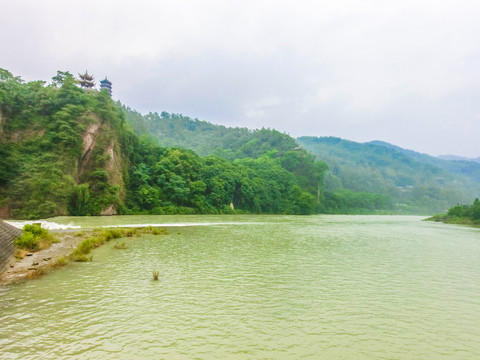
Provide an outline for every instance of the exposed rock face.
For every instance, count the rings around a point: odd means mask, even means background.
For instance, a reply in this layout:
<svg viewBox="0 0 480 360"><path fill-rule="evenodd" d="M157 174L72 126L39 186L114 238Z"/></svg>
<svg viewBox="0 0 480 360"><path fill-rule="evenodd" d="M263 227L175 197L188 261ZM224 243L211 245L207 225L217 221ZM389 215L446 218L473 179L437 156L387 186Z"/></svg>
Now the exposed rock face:
<svg viewBox="0 0 480 360"><path fill-rule="evenodd" d="M104 216L108 216L117 215L117 211L115 209L113 204L107 208L103 210L100 214L100 215Z"/></svg>
<svg viewBox="0 0 480 360"><path fill-rule="evenodd" d="M95 146L95 138L98 132L100 126L100 122L96 122L89 125L83 137L83 153L81 158L81 162L79 170L79 177L85 170L85 166L88 162L93 149Z"/></svg>

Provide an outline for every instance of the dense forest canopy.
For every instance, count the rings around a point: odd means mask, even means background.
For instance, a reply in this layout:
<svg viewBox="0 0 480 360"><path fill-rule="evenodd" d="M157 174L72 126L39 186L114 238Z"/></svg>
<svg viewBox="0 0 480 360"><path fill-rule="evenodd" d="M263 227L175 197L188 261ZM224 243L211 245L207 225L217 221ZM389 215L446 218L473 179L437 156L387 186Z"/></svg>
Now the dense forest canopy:
<svg viewBox="0 0 480 360"><path fill-rule="evenodd" d="M156 214L246 212L263 213L307 214L324 211L323 180L327 165L316 161L312 155L296 147L295 141L286 135L272 130L260 130L257 134L272 141L253 141L238 149L226 149L232 156L211 155L203 158L190 150L161 146L146 137L138 137L125 120L125 111L112 101L107 91L85 90L79 87L75 78L68 72L59 71L50 84L41 81L25 82L2 68L0 77L0 217L37 218L59 215L83 215L152 213ZM252 133L243 128L240 132Z"/></svg>
<svg viewBox="0 0 480 360"><path fill-rule="evenodd" d="M176 146L191 150L204 155L215 155L228 160L240 159L245 157L256 158L269 154L274 150L276 155L282 157L282 163L284 167L294 172L303 186L309 187L309 192L314 195L315 189L308 184L309 174L301 175L298 170L293 170L292 165L296 160L292 159L292 153L300 153L312 163L315 157L300 147L296 140L287 134L270 129L264 129L251 130L244 128L230 128L220 125L216 125L179 114L161 113L150 113L143 115L127 107L118 104L126 116L126 120L139 135L149 135L154 141L163 146ZM315 190L320 191L323 201L322 212L331 213L354 213L391 212L396 210L394 204L388 195L380 194L375 191L364 191L356 189L326 189L321 186ZM328 169L323 160L314 165L323 167L322 174ZM304 166L304 171L309 168Z"/></svg>
<svg viewBox="0 0 480 360"><path fill-rule="evenodd" d="M323 211L331 213L370 213L374 212L427 214L442 211L459 202L469 202L480 193L480 182L476 173L480 170L480 164L469 162L455 162L438 159L381 142L373 142L363 144L331 137L318 138L310 137L302 137L296 140L287 135L274 130L267 129L251 130L243 128L228 128L178 114L162 113L150 113L143 115L119 104L126 117L126 120L138 134L149 134L154 141L164 146L176 146L192 150L203 155L215 154L225 159L231 160L247 156L255 158L261 156L274 148L281 154L289 149L302 149L299 145L316 156L317 160L327 163L329 168L325 173L323 195L324 202Z"/></svg>
<svg viewBox="0 0 480 360"><path fill-rule="evenodd" d="M211 213L277 213L294 214L329 213L430 213L442 211L458 203L470 202L480 191L480 164L464 161L452 161L436 159L380 142L361 144L336 138L319 138L303 137L296 140L287 134L271 129L228 128L178 114L163 112L143 115L111 99L108 92L80 88L77 80L68 72L58 71L50 83L39 81L27 82L0 68L0 217L37 218L59 215Z"/></svg>
<svg viewBox="0 0 480 360"><path fill-rule="evenodd" d="M128 122L138 135L150 135L160 146L171 147L179 147L193 150L200 155L216 155L229 160L247 157L257 158L272 150L282 153L299 147L294 138L286 134L273 129L263 129L252 130L245 128L230 128L220 125L216 125L180 114L172 114L164 111L160 114L156 113L150 113L143 115L120 104Z"/></svg>
<svg viewBox="0 0 480 360"><path fill-rule="evenodd" d="M460 162L443 160L409 150L404 149L382 142L359 143L332 137L302 137L296 140L306 149L315 155L317 159L325 161L329 166L329 170L325 175L325 191L339 193L346 189L355 192L359 191L382 194L395 203L397 212L416 213L428 213L444 211L455 204L469 202L480 194L480 180L478 176L480 165L474 162Z"/></svg>

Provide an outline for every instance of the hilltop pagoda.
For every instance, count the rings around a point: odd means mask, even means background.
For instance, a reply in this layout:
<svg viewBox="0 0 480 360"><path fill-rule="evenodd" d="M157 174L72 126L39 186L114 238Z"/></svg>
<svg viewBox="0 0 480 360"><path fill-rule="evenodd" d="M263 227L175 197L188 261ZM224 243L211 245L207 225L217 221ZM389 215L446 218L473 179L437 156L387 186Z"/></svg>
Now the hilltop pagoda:
<svg viewBox="0 0 480 360"><path fill-rule="evenodd" d="M95 85L94 78L92 75L88 74L88 71L86 71L85 74L79 74L79 78L80 78L79 82L81 87L87 89L92 89Z"/></svg>
<svg viewBox="0 0 480 360"><path fill-rule="evenodd" d="M105 76L105 79L100 81L100 90L107 90L109 93L111 98L112 94L112 82L110 82Z"/></svg>

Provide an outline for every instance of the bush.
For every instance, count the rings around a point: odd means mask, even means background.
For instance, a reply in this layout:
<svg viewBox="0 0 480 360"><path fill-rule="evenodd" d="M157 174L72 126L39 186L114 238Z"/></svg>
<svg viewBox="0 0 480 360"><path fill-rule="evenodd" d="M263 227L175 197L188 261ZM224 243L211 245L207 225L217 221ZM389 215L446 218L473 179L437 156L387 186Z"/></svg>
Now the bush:
<svg viewBox="0 0 480 360"><path fill-rule="evenodd" d="M20 237L15 240L14 245L18 248L29 250L33 251L38 249L39 245L38 242L38 238L33 234L29 232L24 232L21 237Z"/></svg>
<svg viewBox="0 0 480 360"><path fill-rule="evenodd" d="M22 236L16 239L14 243L17 248L33 251L44 249L49 247L52 243L59 242L56 238L45 229L41 228L41 226L33 224L28 224L24 226Z"/></svg>

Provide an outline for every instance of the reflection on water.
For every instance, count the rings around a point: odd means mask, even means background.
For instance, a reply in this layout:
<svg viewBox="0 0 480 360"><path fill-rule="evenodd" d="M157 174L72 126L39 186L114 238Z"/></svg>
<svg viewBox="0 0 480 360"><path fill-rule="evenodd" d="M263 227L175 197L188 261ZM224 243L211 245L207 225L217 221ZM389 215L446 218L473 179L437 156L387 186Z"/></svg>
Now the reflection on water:
<svg viewBox="0 0 480 360"><path fill-rule="evenodd" d="M419 359L446 358L455 359L480 358L480 232L476 229L423 222L417 217L381 216L189 216L133 217L103 218L55 218L54 222L84 227L130 224L202 224L206 226L170 227L168 236L147 236L125 239L127 250L115 250L112 242L94 251L94 262L72 264L47 276L26 283L0 288L0 358L40 359L47 358L100 359L104 358L225 359ZM152 270L160 271L159 281L152 281Z"/></svg>

